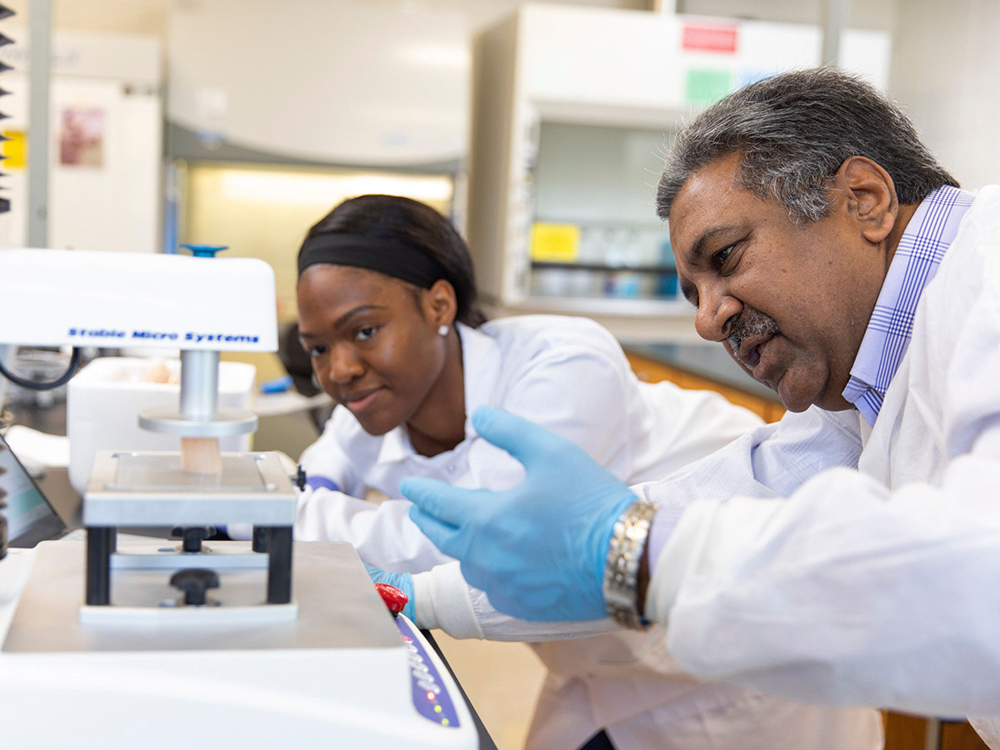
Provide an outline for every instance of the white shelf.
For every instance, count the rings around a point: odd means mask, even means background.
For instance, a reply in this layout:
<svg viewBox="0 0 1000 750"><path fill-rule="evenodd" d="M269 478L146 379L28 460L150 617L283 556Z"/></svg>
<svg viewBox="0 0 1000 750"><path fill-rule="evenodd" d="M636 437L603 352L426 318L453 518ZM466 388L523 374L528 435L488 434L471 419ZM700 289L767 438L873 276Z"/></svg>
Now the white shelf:
<svg viewBox="0 0 1000 750"><path fill-rule="evenodd" d="M536 297L528 297L523 303L508 306L512 308L525 308L537 312L550 312L560 314L584 315L590 317L597 315L612 316L652 315L678 317L689 319L693 324L695 310L689 303L679 300L623 298L569 297Z"/></svg>
<svg viewBox="0 0 1000 750"><path fill-rule="evenodd" d="M521 302L487 307L491 317L502 317L512 315L543 314L573 315L591 318L605 327L619 340L635 343L654 343L673 342L678 343L701 342L694 327L695 309L687 302L679 300L530 297Z"/></svg>

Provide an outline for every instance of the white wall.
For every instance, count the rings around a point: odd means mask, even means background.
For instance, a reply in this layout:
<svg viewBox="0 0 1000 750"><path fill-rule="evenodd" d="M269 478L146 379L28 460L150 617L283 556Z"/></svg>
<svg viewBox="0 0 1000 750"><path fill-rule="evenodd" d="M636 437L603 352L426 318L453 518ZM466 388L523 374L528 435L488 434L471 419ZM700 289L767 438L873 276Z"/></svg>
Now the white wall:
<svg viewBox="0 0 1000 750"><path fill-rule="evenodd" d="M766 21L821 25L824 20L824 7L828 0L676 0L676 11L684 13ZM845 25L851 28L888 30L892 27L897 11L897 5L910 0L854 0L848 3L848 14Z"/></svg>
<svg viewBox="0 0 1000 750"><path fill-rule="evenodd" d="M1000 5L994 0L954 0L944 3L934 0L908 0L901 7L894 33L893 63L889 91L910 114L924 142L964 187L975 188L1000 181L1000 153L997 124L1000 120L1000 48L996 41L1000 33Z"/></svg>

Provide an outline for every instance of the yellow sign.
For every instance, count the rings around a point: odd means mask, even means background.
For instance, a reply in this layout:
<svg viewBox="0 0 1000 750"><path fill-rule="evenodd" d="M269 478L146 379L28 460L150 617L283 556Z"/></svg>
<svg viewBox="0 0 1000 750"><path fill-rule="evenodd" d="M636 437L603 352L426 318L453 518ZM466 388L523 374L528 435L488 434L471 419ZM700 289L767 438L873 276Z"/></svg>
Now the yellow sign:
<svg viewBox="0 0 1000 750"><path fill-rule="evenodd" d="M2 152L5 159L0 164L0 170L11 169L24 169L26 165L26 149L27 141L26 134L22 131L17 131L10 130L2 132L4 136L11 139L2 143Z"/></svg>
<svg viewBox="0 0 1000 750"><path fill-rule="evenodd" d="M578 258L580 239L580 228L575 225L568 225L537 222L532 225L531 238L531 258L535 261L560 262L575 262Z"/></svg>

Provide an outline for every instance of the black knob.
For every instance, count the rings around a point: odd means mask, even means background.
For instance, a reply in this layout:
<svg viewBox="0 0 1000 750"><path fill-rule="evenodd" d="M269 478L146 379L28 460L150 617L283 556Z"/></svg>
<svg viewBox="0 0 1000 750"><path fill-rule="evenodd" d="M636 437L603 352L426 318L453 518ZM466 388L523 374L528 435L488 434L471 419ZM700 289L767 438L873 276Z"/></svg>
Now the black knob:
<svg viewBox="0 0 1000 750"><path fill-rule="evenodd" d="M202 541L207 538L213 536L216 532L215 527L210 526L208 527L177 527L173 529L171 533L174 538L183 538L182 551L186 553L198 553L202 551Z"/></svg>
<svg viewBox="0 0 1000 750"><path fill-rule="evenodd" d="M219 587L219 577L213 570L193 568L179 571L171 577L170 584L185 594L185 605L192 605L196 606L206 604L206 590Z"/></svg>
<svg viewBox="0 0 1000 750"><path fill-rule="evenodd" d="M295 484L300 491L304 491L305 487L306 487L307 477L306 473L303 467L300 464L297 468L297 473L295 479Z"/></svg>

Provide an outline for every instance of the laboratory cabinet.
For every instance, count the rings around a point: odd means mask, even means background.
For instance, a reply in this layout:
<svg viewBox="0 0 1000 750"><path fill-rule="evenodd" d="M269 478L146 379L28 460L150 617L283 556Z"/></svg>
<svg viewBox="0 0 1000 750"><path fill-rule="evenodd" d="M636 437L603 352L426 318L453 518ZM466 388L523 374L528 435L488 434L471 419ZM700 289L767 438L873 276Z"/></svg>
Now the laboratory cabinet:
<svg viewBox="0 0 1000 750"><path fill-rule="evenodd" d="M668 228L655 214L655 191L665 156L686 119L741 85L781 71L818 64L822 40L818 27L711 19L645 11L526 4L512 16L475 36L472 61L472 105L466 233L475 258L482 294L495 313L551 312L594 316L622 339L637 341L694 339L693 310L679 295ZM846 31L841 50L844 66L884 87L888 77L889 35L879 32Z"/></svg>

